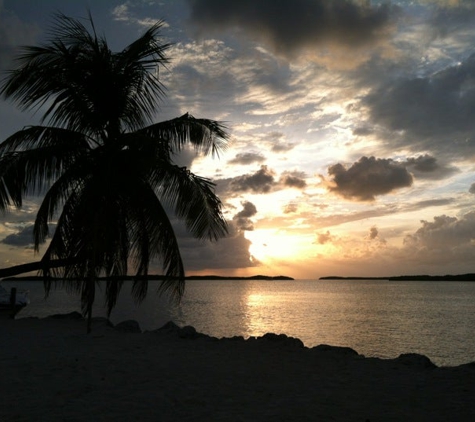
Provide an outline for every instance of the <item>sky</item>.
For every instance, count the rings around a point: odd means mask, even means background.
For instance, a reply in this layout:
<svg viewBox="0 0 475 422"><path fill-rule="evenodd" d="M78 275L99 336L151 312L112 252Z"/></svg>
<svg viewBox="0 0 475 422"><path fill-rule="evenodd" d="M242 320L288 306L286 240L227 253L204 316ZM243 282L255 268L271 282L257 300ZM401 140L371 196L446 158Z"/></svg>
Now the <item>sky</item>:
<svg viewBox="0 0 475 422"><path fill-rule="evenodd" d="M285 275L304 280L330 275L370 277L409 274L457 274L475 272L475 2L470 0L420 0L416 1L324 0L44 0L0 0L0 70L10 69L19 46L43 43L55 12L82 19L91 11L97 31L105 35L112 49L119 52L158 20L164 19L163 41L174 43L168 52L172 62L159 72L167 92L156 121L177 117L189 111L193 116L225 121L231 134L229 148L217 158L197 156L189 150L176 161L213 180L229 224L229 236L214 243L196 241L174 220L187 274L213 274L247 276L256 274ZM0 267L38 260L32 249L31 229L40 198L28 198L23 208L0 216ZM26 125L39 123L40 113L21 112L11 103L0 99L0 141Z"/></svg>

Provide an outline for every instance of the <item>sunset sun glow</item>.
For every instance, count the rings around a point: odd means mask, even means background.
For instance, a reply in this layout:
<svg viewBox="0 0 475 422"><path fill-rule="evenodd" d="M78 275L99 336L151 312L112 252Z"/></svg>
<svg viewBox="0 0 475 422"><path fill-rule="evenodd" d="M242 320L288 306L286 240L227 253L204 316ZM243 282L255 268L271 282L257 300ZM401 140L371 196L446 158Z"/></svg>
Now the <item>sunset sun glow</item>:
<svg viewBox="0 0 475 422"><path fill-rule="evenodd" d="M179 217L171 219L187 274L270 274L285 271L292 277L313 278L330 274L380 276L403 273L443 274L472 272L475 253L475 217L473 210L475 190L475 121L473 107L475 95L475 2L430 0L372 0L275 2L268 0L213 1L209 0L111 1L91 4L95 25L103 30L113 50L120 51L157 20L164 19L163 42L170 43L170 61L157 74L165 90L154 122L164 121L186 114L222 122L229 131L229 146L217 156L200 155L194 148L185 148L173 157L175 164L213 182L229 228L227 237L214 242L194 240ZM39 45L48 37L49 18L58 10L74 18L88 15L81 2L53 0L43 3L40 10L34 0L0 1L1 65L3 72L15 66L13 57L21 45ZM19 264L32 260L32 226L42 198L30 197L21 209L13 209L0 220L0 257L3 266ZM38 124L43 110L35 114L20 112L12 102L1 99L0 142L25 126ZM152 262L152 271L162 271L159 263ZM174 204L164 204L172 217Z"/></svg>

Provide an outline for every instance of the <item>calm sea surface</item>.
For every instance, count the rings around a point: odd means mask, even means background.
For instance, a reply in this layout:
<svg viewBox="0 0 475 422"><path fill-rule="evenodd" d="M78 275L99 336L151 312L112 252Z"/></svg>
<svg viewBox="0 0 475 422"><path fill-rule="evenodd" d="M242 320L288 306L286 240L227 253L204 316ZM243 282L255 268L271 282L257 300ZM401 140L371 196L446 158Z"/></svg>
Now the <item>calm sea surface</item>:
<svg viewBox="0 0 475 422"><path fill-rule="evenodd" d="M111 320L115 323L128 319L136 319L143 330L152 330L171 320L180 325L191 325L201 332L218 337L245 336L259 336L268 332L281 333L300 338L307 347L323 344L352 347L363 355L390 358L409 352L424 354L438 365L456 365L475 361L475 282L396 282L366 280L348 281L297 280L293 281L187 281L185 296L180 305L174 305L155 294L157 284L150 283L148 298L138 307L129 296L130 286L125 286ZM79 298L62 290L55 290L45 301L42 282L16 282L17 288L30 290L30 303L16 318L35 316L42 317L56 313L65 313L80 309ZM105 316L105 311L101 306L103 298L100 294L95 307L95 316ZM7 290L14 282L1 282Z"/></svg>

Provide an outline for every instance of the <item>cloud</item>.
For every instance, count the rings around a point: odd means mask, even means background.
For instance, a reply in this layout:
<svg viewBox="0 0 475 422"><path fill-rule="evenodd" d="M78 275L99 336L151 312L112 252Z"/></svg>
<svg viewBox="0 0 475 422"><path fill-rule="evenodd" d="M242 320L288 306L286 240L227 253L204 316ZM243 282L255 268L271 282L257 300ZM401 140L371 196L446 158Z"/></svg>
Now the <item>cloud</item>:
<svg viewBox="0 0 475 422"><path fill-rule="evenodd" d="M232 159L227 162L230 164L240 164L245 165L262 162L266 160L266 158L260 154L251 152L252 153L239 153Z"/></svg>
<svg viewBox="0 0 475 422"><path fill-rule="evenodd" d="M24 22L14 14L5 9L2 2L0 2L0 69L8 69L12 67L12 57L16 54L18 46L31 45L35 43L40 32L40 30L38 26Z"/></svg>
<svg viewBox="0 0 475 422"><path fill-rule="evenodd" d="M316 239L317 244L323 245L329 242L331 242L332 238L332 236L328 230L326 233L317 233L317 241Z"/></svg>
<svg viewBox="0 0 475 422"><path fill-rule="evenodd" d="M254 226L253 222L250 218L257 214L257 210L254 204L248 201L244 201L242 204L243 208L232 218L235 224L237 229L241 231L254 231Z"/></svg>
<svg viewBox="0 0 475 422"><path fill-rule="evenodd" d="M472 183L469 189L469 193L474 194L475 194L475 182L473 183Z"/></svg>
<svg viewBox="0 0 475 422"><path fill-rule="evenodd" d="M433 3L438 6L442 8L462 8L466 13L466 9L471 9L475 8L475 5L472 0L422 0L422 3L429 3L429 4Z"/></svg>
<svg viewBox="0 0 475 422"><path fill-rule="evenodd" d="M375 127L379 126L385 130L379 131L388 150L405 149L415 152L431 151L434 155L467 159L475 155L475 120L473 116L475 101L475 53L462 62L454 64L439 72L426 76L393 79L379 86L363 99L363 104L368 107L370 121Z"/></svg>
<svg viewBox="0 0 475 422"><path fill-rule="evenodd" d="M33 231L34 225L27 225L19 230L18 232L7 235L4 239L3 238L0 242L7 245L19 247L26 247L33 246L34 240Z"/></svg>
<svg viewBox="0 0 475 422"><path fill-rule="evenodd" d="M458 218L445 215L435 216L432 221L421 220L421 227L414 233L405 237L404 241L405 253L413 260L424 262L432 262L438 264L449 264L465 261L473 263L473 256L475 256L475 212L470 212Z"/></svg>
<svg viewBox="0 0 475 422"><path fill-rule="evenodd" d="M323 228L345 224L347 223L392 215L424 210L428 208L449 205L454 203L453 198L445 198L441 199L423 200L408 204L404 203L393 204L389 206L385 205L380 207L373 206L372 208L362 211L341 213L342 214L335 213L325 216L319 216L318 219L312 222L313 227L318 228Z"/></svg>
<svg viewBox="0 0 475 422"><path fill-rule="evenodd" d="M125 3L118 5L112 9L111 13L114 20L127 23L136 24L140 26L148 28L157 23L158 19L150 17L146 17L138 18L135 13L130 8L137 5L127 0ZM168 27L167 23L163 21L163 27Z"/></svg>
<svg viewBox="0 0 475 422"><path fill-rule="evenodd" d="M274 131L269 133L267 141L270 146L272 152L279 153L287 152L291 150L295 147L294 143L286 141L283 133Z"/></svg>
<svg viewBox="0 0 475 422"><path fill-rule="evenodd" d="M353 129L353 135L358 136L366 136L370 135L374 133L374 129L367 127L361 126L363 127L357 127Z"/></svg>
<svg viewBox="0 0 475 422"><path fill-rule="evenodd" d="M214 33L234 28L238 28L251 37L263 42L278 54L291 58L306 50L310 50L331 45L346 47L348 50L371 46L379 43L386 37L392 25L391 7L387 5L372 7L346 0L332 2L324 0L297 0L290 2L286 0L243 0L231 2L224 2L220 0L189 0L191 7L190 22L202 33Z"/></svg>
<svg viewBox="0 0 475 422"><path fill-rule="evenodd" d="M374 157L363 157L348 168L339 163L328 167L328 173L332 178L331 183L327 185L329 190L347 199L359 201L373 201L377 195L387 194L397 189L411 186L413 182L413 178L404 166L389 159L377 159Z"/></svg>
<svg viewBox="0 0 475 422"><path fill-rule="evenodd" d="M378 231L377 227L374 226L370 228L370 231L368 237L371 240L373 240L377 238L378 236Z"/></svg>
<svg viewBox="0 0 475 422"><path fill-rule="evenodd" d="M299 189L304 189L307 185L307 184L303 177L302 177L300 172L295 173L289 172L282 174L280 181L285 187L287 187Z"/></svg>
<svg viewBox="0 0 475 422"><path fill-rule="evenodd" d="M242 91L247 90L240 78L246 78L249 66L243 63L239 64L239 59L234 51L222 41L216 40L206 40L202 42L179 42L171 46L168 52L171 61L160 75L161 80L167 88L167 108L165 118L171 118L189 111L196 116L205 115L209 118L214 118L218 120L223 120L222 115L230 110L229 104L236 101L235 97ZM237 68L241 72L240 77L234 77L238 72Z"/></svg>
<svg viewBox="0 0 475 422"><path fill-rule="evenodd" d="M177 235L184 264L187 271L214 270L224 270L246 268L258 266L260 263L250 254L249 249L251 242L244 237L244 232L237 230L233 223L229 222L229 233L227 237L223 238L216 242L206 242L200 241L183 232L178 233Z"/></svg>
<svg viewBox="0 0 475 422"><path fill-rule="evenodd" d="M287 152L291 150L296 146L294 145L296 144L292 143L277 142L273 144L271 148L272 152L280 153L285 152Z"/></svg>
<svg viewBox="0 0 475 422"><path fill-rule="evenodd" d="M260 169L254 173L245 175L239 176L231 180L229 184L229 188L234 192L241 192L264 193L269 193L275 184L276 184L274 176L275 173L266 166L262 165Z"/></svg>
<svg viewBox="0 0 475 422"><path fill-rule="evenodd" d="M454 167L450 167L439 164L436 158L427 154L419 156L406 159L405 166L411 169L416 178L427 179L441 179L446 177L452 174L458 170Z"/></svg>
<svg viewBox="0 0 475 422"><path fill-rule="evenodd" d="M286 204L283 209L283 213L286 214L296 213L298 210L298 205L294 203L288 203L290 204Z"/></svg>
<svg viewBox="0 0 475 422"><path fill-rule="evenodd" d="M377 242L380 246L385 245L387 244L386 240L381 238L379 235L379 231L377 227L376 226L372 226L369 231L367 238L370 242Z"/></svg>
<svg viewBox="0 0 475 422"><path fill-rule="evenodd" d="M260 169L254 172L238 176L233 178L221 179L215 180L217 194L221 197L235 196L238 194L248 193L255 194L266 194L285 189L304 189L307 185L305 178L305 173L298 171L289 171L283 172L277 180L276 173L266 165L261 165Z"/></svg>

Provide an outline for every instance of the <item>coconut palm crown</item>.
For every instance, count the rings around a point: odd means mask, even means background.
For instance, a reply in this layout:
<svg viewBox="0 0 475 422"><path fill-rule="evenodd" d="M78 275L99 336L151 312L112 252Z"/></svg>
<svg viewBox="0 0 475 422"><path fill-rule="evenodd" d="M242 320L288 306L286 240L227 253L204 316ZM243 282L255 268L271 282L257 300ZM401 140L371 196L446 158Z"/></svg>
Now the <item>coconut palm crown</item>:
<svg viewBox="0 0 475 422"><path fill-rule="evenodd" d="M189 114L159 123L152 123L164 92L158 77L158 68L169 62L165 52L170 46L160 40L161 21L151 27L139 38L120 52L111 52L105 38L98 36L90 16L90 31L79 20L60 14L55 17L49 40L43 45L25 47L16 60L18 66L3 79L0 92L4 98L13 100L21 109L45 111L40 125L26 127L10 136L0 146L0 210L6 211L11 206L21 207L25 195L39 195L43 198L34 222L34 244L36 252L49 235L49 223L56 221L56 227L42 259L40 268L45 277L46 294L51 287L50 274L63 279L68 285L81 293L82 310L90 319L97 278L106 275L106 302L109 314L115 305L122 283L119 278L132 270L136 276L132 291L138 301L144 300L147 290L147 277L151 260L160 259L165 277L159 291L167 291L178 298L183 294L185 273L176 237L165 208L171 208L196 238L216 240L228 233L221 202L214 192L214 183L174 164L174 155L190 144L200 153L216 155L226 147L228 139L226 127L217 121L195 118Z"/></svg>

